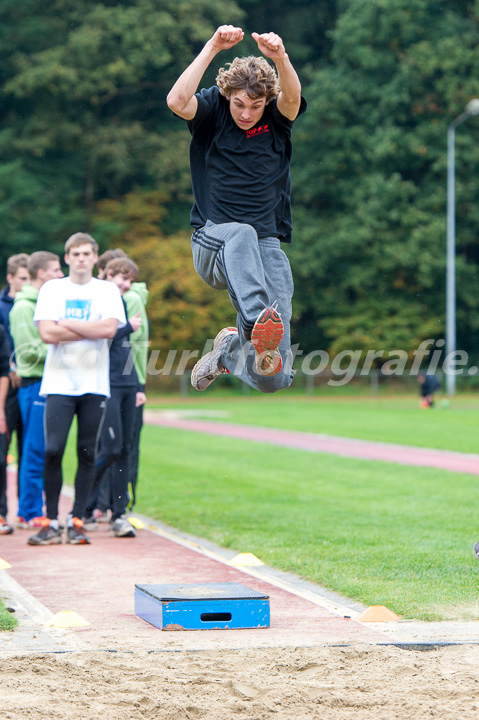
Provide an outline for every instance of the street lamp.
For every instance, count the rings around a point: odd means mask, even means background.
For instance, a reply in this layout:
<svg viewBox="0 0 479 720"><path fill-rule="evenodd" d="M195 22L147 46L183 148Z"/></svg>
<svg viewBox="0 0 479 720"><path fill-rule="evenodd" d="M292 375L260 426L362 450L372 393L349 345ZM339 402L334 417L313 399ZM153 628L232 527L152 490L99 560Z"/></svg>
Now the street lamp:
<svg viewBox="0 0 479 720"><path fill-rule="evenodd" d="M455 274L455 129L470 116L479 115L479 97L470 100L466 106L465 111L451 122L448 127L447 138L447 257L446 280L446 358L448 358L446 370L446 387L448 395L454 395L456 376L452 371L451 354L456 351L456 297Z"/></svg>

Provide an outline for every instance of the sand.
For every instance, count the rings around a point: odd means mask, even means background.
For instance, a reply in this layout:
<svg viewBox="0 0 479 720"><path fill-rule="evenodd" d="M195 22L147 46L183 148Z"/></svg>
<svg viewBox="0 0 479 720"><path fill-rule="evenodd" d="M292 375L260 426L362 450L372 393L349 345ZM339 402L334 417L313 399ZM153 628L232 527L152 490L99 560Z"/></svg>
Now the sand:
<svg viewBox="0 0 479 720"><path fill-rule="evenodd" d="M427 650L408 650L393 646L369 646L360 646L243 650L114 653L95 651L17 656L2 659L0 677L0 720L42 719L81 720L178 720L200 718L211 720L229 720L236 717L251 720L275 717L285 720L317 718L323 720L337 719L384 720L433 717L466 720L479 717L479 645L456 645Z"/></svg>

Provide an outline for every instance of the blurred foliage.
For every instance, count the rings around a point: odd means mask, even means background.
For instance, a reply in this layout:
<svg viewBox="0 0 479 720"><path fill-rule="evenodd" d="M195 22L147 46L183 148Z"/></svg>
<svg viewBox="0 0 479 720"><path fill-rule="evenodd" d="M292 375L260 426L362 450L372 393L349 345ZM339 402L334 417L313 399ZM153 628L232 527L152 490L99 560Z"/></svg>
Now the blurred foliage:
<svg viewBox="0 0 479 720"><path fill-rule="evenodd" d="M420 0L348 0L331 35L333 42L330 62L318 71L306 89L310 110L298 123L295 138L294 185L296 236L290 255L295 270L297 338L306 347L314 337L314 345L337 352L341 349L404 349L410 353L421 339L444 336L446 233L446 131L449 123L478 91L474 69L479 61L477 39L479 3L452 2L437 3ZM473 117L457 134L457 221L458 345L478 355L479 334L474 298L477 294L479 205L477 201L478 119Z"/></svg>
<svg viewBox="0 0 479 720"><path fill-rule="evenodd" d="M323 347L334 354L344 349L413 350L422 339L444 335L446 230L446 129L477 91L479 0L273 0L266 6L253 0L43 0L3 0L0 6L0 48L2 103L0 107L0 220L2 224L1 263L14 252L48 248L61 253L65 238L79 229L93 232L103 248L122 246L137 262L150 290L149 311L153 341L159 349L199 349L223 326L235 320L227 294L212 291L197 278L189 255L189 211L192 201L188 162L189 135L184 123L173 117L164 100L170 87L220 23L241 24L246 32L244 44L223 55L207 70L202 85L212 84L218 67L240 54L257 52L249 33L273 30L282 35L288 52L302 80L309 108L294 128L293 185L294 243L287 250L296 280L292 337L307 351ZM456 133L457 253L457 300L458 344L479 360L478 267L478 204L479 118L471 118Z"/></svg>
<svg viewBox="0 0 479 720"><path fill-rule="evenodd" d="M189 231L166 236L160 227L164 213L165 196L159 191L143 192L135 191L119 200L105 200L97 203L97 211L93 218L94 236L99 239L108 236L112 247L120 246L139 266L140 280L147 283L149 294L147 306L152 347L160 351L158 362L153 361L152 368L158 370L163 366L169 350L203 351L206 340L215 336L218 328L235 323L235 312L223 293L216 292L206 285L192 269Z"/></svg>

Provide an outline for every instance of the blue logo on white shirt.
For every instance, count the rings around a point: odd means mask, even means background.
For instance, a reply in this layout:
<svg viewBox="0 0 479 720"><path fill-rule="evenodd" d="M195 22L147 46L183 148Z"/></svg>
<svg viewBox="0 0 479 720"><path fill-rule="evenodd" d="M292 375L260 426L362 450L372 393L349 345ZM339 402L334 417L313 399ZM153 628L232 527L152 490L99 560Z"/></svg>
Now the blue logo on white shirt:
<svg viewBox="0 0 479 720"><path fill-rule="evenodd" d="M89 320L90 316L92 300L90 299L86 300L77 299L73 300L66 300L66 319Z"/></svg>

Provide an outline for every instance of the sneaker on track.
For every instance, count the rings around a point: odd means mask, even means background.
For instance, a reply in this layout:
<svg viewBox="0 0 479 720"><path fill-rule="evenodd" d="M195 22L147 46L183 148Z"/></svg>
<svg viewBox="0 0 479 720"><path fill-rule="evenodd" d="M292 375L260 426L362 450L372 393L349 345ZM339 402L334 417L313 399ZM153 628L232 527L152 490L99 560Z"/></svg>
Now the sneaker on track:
<svg viewBox="0 0 479 720"><path fill-rule="evenodd" d="M120 517L110 523L110 535L116 537L136 537L136 532L133 526L129 523L127 519L123 517Z"/></svg>
<svg viewBox="0 0 479 720"><path fill-rule="evenodd" d="M45 518L41 516L33 518L27 521L24 517L19 516L16 520L15 527L19 529L32 529L41 528L43 521Z"/></svg>
<svg viewBox="0 0 479 720"><path fill-rule="evenodd" d="M92 514L97 523L105 523L109 522L109 511L104 511L98 508L95 508Z"/></svg>
<svg viewBox="0 0 479 720"><path fill-rule="evenodd" d="M212 350L204 355L195 365L191 374L191 385L198 391L204 391L220 374L228 372L221 363L221 359L224 352L230 339L237 334L237 329L232 327L228 327L222 329L217 335L214 340Z"/></svg>
<svg viewBox="0 0 479 720"><path fill-rule="evenodd" d="M282 359L278 348L284 336L284 327L281 317L274 304L270 307L267 307L261 312L256 321L251 334L251 342L255 350L256 356L256 369L258 373L263 376L275 375L281 371L282 367Z"/></svg>
<svg viewBox="0 0 479 720"><path fill-rule="evenodd" d="M6 535L11 534L14 532L14 528L10 525L4 517L0 516L0 535Z"/></svg>
<svg viewBox="0 0 479 720"><path fill-rule="evenodd" d="M83 517L83 524L84 530L89 531L87 532L96 531L98 528L98 524L95 517L92 515L87 517Z"/></svg>
<svg viewBox="0 0 479 720"><path fill-rule="evenodd" d="M91 542L90 538L85 534L83 521L78 518L74 517L68 519L67 530L67 543L74 544L90 544Z"/></svg>
<svg viewBox="0 0 479 720"><path fill-rule="evenodd" d="M34 546L58 544L62 543L62 539L61 530L51 527L50 520L46 518L43 520L42 527L38 533L28 538L28 544Z"/></svg>

